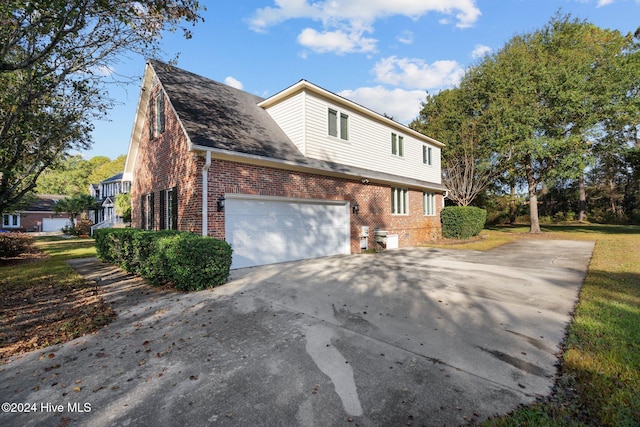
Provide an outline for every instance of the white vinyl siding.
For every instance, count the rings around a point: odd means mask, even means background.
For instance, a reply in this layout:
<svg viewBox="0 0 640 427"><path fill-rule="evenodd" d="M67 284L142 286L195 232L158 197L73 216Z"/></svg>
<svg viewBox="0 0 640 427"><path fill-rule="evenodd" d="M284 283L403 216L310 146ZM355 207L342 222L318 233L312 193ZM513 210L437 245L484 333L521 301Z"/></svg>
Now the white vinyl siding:
<svg viewBox="0 0 640 427"><path fill-rule="evenodd" d="M400 188L393 187L391 190L391 213L398 215L404 215L408 214L408 189L404 188Z"/></svg>
<svg viewBox="0 0 640 427"><path fill-rule="evenodd" d="M293 96L284 102L272 106L267 111L285 133L298 148L304 156L306 149L306 144L305 131L306 127L304 118L305 114L304 111L305 105L304 100L305 96L304 91Z"/></svg>
<svg viewBox="0 0 640 427"><path fill-rule="evenodd" d="M390 155L390 134L399 132L382 122L356 112L345 105L338 105L313 92L303 92L267 108L268 112L298 147L304 146L303 154L308 157L405 177L440 184L440 146L427 144L422 140L407 133L403 135L403 157ZM328 135L328 114L329 108L337 112L339 132L339 118L341 113L348 116L348 141ZM423 148L424 144L432 148L432 168L425 168L423 162ZM303 98L303 107L300 102ZM303 131L304 136L300 136Z"/></svg>
<svg viewBox="0 0 640 427"><path fill-rule="evenodd" d="M326 100L308 92L306 99L306 156L312 158L339 163L362 168L440 184L441 178L439 171L440 148L433 147L434 168L424 168L421 159L423 142L408 135L404 136L403 158L396 156L390 156L389 142L391 130L387 125L364 116L353 111L343 109L345 113L349 115L349 143L327 136L327 110L330 106ZM341 111L336 105L335 110Z"/></svg>
<svg viewBox="0 0 640 427"><path fill-rule="evenodd" d="M436 216L436 207L435 203L436 197L435 193L424 192L423 195L423 211L425 216Z"/></svg>

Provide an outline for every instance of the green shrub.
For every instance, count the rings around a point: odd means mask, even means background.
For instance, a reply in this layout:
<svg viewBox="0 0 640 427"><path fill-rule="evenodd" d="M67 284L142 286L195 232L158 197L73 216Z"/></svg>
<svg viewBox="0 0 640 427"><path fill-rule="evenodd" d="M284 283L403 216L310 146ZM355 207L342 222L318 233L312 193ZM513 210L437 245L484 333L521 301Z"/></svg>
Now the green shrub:
<svg viewBox="0 0 640 427"><path fill-rule="evenodd" d="M226 282L229 274L232 250L229 244L220 240L172 230L154 231L146 231L134 229L97 229L94 234L98 256L103 261L115 264L129 272L138 274L154 285L168 283L180 290L198 290L220 285Z"/></svg>
<svg viewBox="0 0 640 427"><path fill-rule="evenodd" d="M477 235L483 230L487 214L486 210L474 207L466 206L447 206L442 209L441 213L443 238L467 239Z"/></svg>
<svg viewBox="0 0 640 427"><path fill-rule="evenodd" d="M16 257L29 250L33 242L32 237L26 234L10 232L2 232L0 235L0 258Z"/></svg>
<svg viewBox="0 0 640 427"><path fill-rule="evenodd" d="M184 234L166 239L162 239L162 252L166 258L166 263L168 279L177 289L185 291L199 290L224 284L227 280L232 258L232 250L229 244L223 241L207 237L202 237L191 235Z"/></svg>

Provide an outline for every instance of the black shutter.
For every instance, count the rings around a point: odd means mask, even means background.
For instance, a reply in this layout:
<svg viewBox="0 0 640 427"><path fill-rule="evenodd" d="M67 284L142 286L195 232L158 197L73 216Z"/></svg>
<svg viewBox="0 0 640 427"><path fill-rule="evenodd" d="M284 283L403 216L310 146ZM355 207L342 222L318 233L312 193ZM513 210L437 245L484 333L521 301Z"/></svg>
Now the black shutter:
<svg viewBox="0 0 640 427"><path fill-rule="evenodd" d="M140 229L145 229L146 227L146 208L145 204L146 200L146 195L142 195L141 197L140 204L140 208L141 214L140 216L141 220L140 225Z"/></svg>
<svg viewBox="0 0 640 427"><path fill-rule="evenodd" d="M179 229L178 228L178 197L177 186L176 186L172 188L171 211L171 228L175 230Z"/></svg>
<svg viewBox="0 0 640 427"><path fill-rule="evenodd" d="M166 214L166 208L167 210L166 203L166 191L161 191L160 194L160 228L161 230L166 228L167 221Z"/></svg>
<svg viewBox="0 0 640 427"><path fill-rule="evenodd" d="M155 230L155 212L154 193L150 193L150 219L149 223L150 223L149 229L151 230Z"/></svg>

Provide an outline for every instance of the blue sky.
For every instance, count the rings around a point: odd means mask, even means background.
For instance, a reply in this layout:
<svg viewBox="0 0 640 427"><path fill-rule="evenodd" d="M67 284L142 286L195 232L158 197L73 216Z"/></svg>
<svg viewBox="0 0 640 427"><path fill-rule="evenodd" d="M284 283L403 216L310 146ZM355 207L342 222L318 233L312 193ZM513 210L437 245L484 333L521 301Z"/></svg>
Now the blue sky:
<svg viewBox="0 0 640 427"><path fill-rule="evenodd" d="M178 67L267 98L303 78L380 113L385 113L406 124L416 117L427 92L434 93L457 84L465 68L481 60L482 55L500 49L512 36L541 28L559 10L604 28L617 29L624 33L633 32L640 26L640 0L310 0L258 0L214 1L200 0L209 9L203 14L205 22L193 27L193 39L186 40L178 34L169 34L161 41L168 61L178 52ZM86 158L101 155L113 158L127 153L144 67L144 58L131 54L112 66L118 75L137 76L133 83L126 86L110 86L110 93L116 102L107 121L96 121L92 149L81 154Z"/></svg>

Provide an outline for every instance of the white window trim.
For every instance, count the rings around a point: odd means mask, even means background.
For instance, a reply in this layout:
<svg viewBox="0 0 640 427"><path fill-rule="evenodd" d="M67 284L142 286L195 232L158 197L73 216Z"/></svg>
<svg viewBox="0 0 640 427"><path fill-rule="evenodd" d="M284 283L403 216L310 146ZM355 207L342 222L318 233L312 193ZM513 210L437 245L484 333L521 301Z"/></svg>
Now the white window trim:
<svg viewBox="0 0 640 427"><path fill-rule="evenodd" d="M349 141L350 128L349 119L350 118L349 114L336 108L329 106L327 110L327 134L329 137L339 139L343 141ZM332 112L335 113L335 130L336 134L334 135L331 134L331 128L330 115ZM343 133L343 118L345 119L346 127Z"/></svg>
<svg viewBox="0 0 640 427"><path fill-rule="evenodd" d="M393 132L391 134L391 154L395 157L404 158L405 149L404 144L404 136Z"/></svg>
<svg viewBox="0 0 640 427"><path fill-rule="evenodd" d="M165 131L166 121L165 115L164 92L160 90L156 95L154 102L155 106L155 116L154 131L154 135L157 136L161 134Z"/></svg>
<svg viewBox="0 0 640 427"><path fill-rule="evenodd" d="M20 219L21 219L19 214L3 214L2 217L2 225L0 228L11 229L20 228ZM5 217L6 219L7 224L5 224Z"/></svg>
<svg viewBox="0 0 640 427"><path fill-rule="evenodd" d="M425 144L423 144L423 164L429 166L433 166L433 148Z"/></svg>
<svg viewBox="0 0 640 427"><path fill-rule="evenodd" d="M409 215L409 196L407 188L393 187L391 189L391 211L392 215ZM398 192L402 198L400 204L399 202Z"/></svg>
<svg viewBox="0 0 640 427"><path fill-rule="evenodd" d="M423 192L423 212L425 216L436 216L437 209L436 208L436 194L431 192Z"/></svg>

